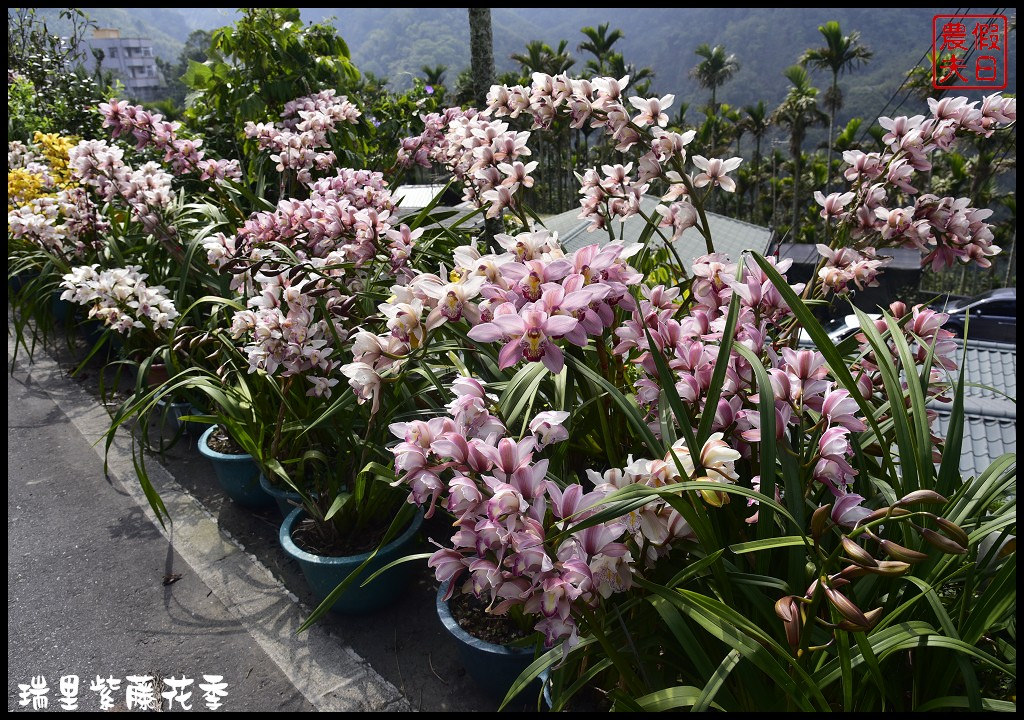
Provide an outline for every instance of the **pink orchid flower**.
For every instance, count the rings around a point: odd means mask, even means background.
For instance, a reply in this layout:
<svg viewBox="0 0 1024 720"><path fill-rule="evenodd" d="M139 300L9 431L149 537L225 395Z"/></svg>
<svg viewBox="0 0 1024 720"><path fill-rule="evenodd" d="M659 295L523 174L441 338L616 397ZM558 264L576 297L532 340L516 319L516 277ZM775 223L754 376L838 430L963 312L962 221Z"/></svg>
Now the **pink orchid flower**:
<svg viewBox="0 0 1024 720"><path fill-rule="evenodd" d="M504 369L510 367L523 357L532 362L541 361L553 373L560 373L565 364L562 350L550 339L561 337L572 331L578 323L575 318L563 315L549 316L546 312L524 308L520 314L503 313L495 316L492 322L480 324L472 328L468 334L471 339L483 342L508 341L499 354L499 368Z"/></svg>
<svg viewBox="0 0 1024 720"><path fill-rule="evenodd" d="M692 159L695 166L703 172L695 176L693 180L694 187L706 187L708 184L720 186L725 192L735 192L736 184L732 178L728 177L727 173L738 168L742 162L742 158L734 157L727 160L716 158L708 159L699 155L694 155Z"/></svg>

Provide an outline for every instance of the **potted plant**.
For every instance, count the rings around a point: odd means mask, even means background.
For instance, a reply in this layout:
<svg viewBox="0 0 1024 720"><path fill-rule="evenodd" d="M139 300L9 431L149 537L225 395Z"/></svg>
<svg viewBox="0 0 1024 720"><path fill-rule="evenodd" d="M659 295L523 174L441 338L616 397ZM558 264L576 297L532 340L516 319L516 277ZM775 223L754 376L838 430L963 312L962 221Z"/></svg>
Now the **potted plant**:
<svg viewBox="0 0 1024 720"><path fill-rule="evenodd" d="M394 561L407 555L414 546L423 517L415 508L404 503L404 494L373 474L371 468L369 472L359 473L350 492L337 497L331 506L339 509L331 515L331 509L318 518L311 517L306 506L294 508L282 524L279 535L280 542L286 553L298 562L319 605L339 614L364 614L379 611L399 598L411 579L411 566L387 567ZM354 584L349 592L331 596L347 580ZM319 506L310 505L317 512Z"/></svg>
<svg viewBox="0 0 1024 720"><path fill-rule="evenodd" d="M475 682L496 698L504 698L515 681L527 668L535 658L534 641L527 646L516 646L511 643L530 641L531 631L524 632L520 625L507 617L496 617L486 612L486 603L469 593L452 598L452 580L447 580L439 586L436 598L436 609L441 623L457 644L459 656L466 670Z"/></svg>
<svg viewBox="0 0 1024 720"><path fill-rule="evenodd" d="M259 482L260 470L253 457L239 445L218 425L212 425L200 436L198 444L199 452L210 461L214 468L219 484L232 501L240 505L255 509L269 507L274 504L274 499L263 490Z"/></svg>

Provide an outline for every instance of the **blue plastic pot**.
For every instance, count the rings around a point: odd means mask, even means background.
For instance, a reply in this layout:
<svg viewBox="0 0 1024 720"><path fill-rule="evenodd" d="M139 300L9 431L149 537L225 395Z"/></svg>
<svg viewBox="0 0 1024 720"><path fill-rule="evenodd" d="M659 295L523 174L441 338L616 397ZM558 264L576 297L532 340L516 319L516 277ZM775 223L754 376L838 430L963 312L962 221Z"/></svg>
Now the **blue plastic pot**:
<svg viewBox="0 0 1024 720"><path fill-rule="evenodd" d="M466 670L476 683L497 699L504 698L512 684L534 659L534 649L510 647L487 642L471 635L461 628L451 612L447 601L443 600L451 581L447 581L439 587L436 599L436 606L439 617L445 628L456 640L460 657ZM525 697L524 693L531 693L535 695L540 688L540 681L536 680L519 695Z"/></svg>
<svg viewBox="0 0 1024 720"><path fill-rule="evenodd" d="M365 587L360 587L361 580L391 562L409 554L414 542L414 537L423 521L422 512L418 512L406 530L397 538L383 547L373 560L330 609L334 612L345 615L356 615L370 613L388 606L400 597L412 578L413 567L411 563L404 563L390 569ZM297 560L317 601L321 602L354 570L368 558L370 553L341 557L330 557L311 554L298 547L292 539L292 532L305 515L304 508L295 508L285 519L280 529L279 540L286 553Z"/></svg>
<svg viewBox="0 0 1024 720"><path fill-rule="evenodd" d="M184 427L184 432L194 435L200 435L209 427L208 423L197 421L185 421L180 419L182 415L178 415L178 420ZM204 411L189 402L187 412L182 413L183 415L198 416L208 414Z"/></svg>
<svg viewBox="0 0 1024 720"><path fill-rule="evenodd" d="M274 504L273 498L265 493L260 486L259 479L260 472L251 455L229 455L212 450L207 443L209 438L218 427L214 425L208 428L200 438L198 444L200 453L209 459L213 465L219 484L225 492L235 503L249 508L258 509L270 507Z"/></svg>
<svg viewBox="0 0 1024 720"><path fill-rule="evenodd" d="M269 482L265 475L261 473L259 479L260 485L264 492L274 498L278 508L283 518L285 518L296 508L296 504L301 504L302 500L301 495L291 489L275 486Z"/></svg>

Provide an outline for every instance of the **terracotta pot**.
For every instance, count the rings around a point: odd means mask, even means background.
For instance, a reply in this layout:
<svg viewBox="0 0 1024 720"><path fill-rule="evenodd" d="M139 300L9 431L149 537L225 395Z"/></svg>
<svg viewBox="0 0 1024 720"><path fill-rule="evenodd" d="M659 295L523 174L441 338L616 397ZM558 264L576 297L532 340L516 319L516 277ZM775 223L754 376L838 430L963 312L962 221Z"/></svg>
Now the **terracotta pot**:
<svg viewBox="0 0 1024 720"><path fill-rule="evenodd" d="M158 387L169 380L169 374L166 365L162 363L153 363L148 369L145 381L146 386L150 388Z"/></svg>

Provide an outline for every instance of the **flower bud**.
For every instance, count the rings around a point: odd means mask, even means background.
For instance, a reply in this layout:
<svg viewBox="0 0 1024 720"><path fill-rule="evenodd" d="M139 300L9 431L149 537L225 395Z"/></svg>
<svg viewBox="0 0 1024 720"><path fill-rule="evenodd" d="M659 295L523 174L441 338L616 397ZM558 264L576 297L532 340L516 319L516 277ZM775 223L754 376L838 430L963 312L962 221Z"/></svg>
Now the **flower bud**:
<svg viewBox="0 0 1024 720"><path fill-rule="evenodd" d="M923 561L927 559L928 555L910 549L888 540L880 539L878 542L882 550L890 557L906 563L914 563Z"/></svg>
<svg viewBox="0 0 1024 720"><path fill-rule="evenodd" d="M788 622L794 620L798 615L798 604L794 597L790 595L780 598L774 605L775 614L782 620Z"/></svg>
<svg viewBox="0 0 1024 720"><path fill-rule="evenodd" d="M868 625L868 621L863 612L848 598L840 593L830 588L825 588L824 591L828 600L844 619L855 625L866 628Z"/></svg>
<svg viewBox="0 0 1024 720"><path fill-rule="evenodd" d="M888 515L894 518L910 515L910 511L899 507L883 507L873 512L862 521L862 524L866 524L886 517Z"/></svg>
<svg viewBox="0 0 1024 720"><path fill-rule="evenodd" d="M945 497L931 490L921 489L912 492L906 495L898 501L897 505L907 505L921 503L936 504L945 505L948 501Z"/></svg>
<svg viewBox="0 0 1024 720"><path fill-rule="evenodd" d="M958 544L966 548L970 543L967 533L957 525L946 519L941 517L935 517L934 520L938 526Z"/></svg>
<svg viewBox="0 0 1024 720"><path fill-rule="evenodd" d="M875 567L877 563L874 557L866 550L854 541L844 535L841 540L843 550L850 560L859 565L870 567Z"/></svg>
<svg viewBox="0 0 1024 720"><path fill-rule="evenodd" d="M830 516L830 512L832 505L830 504L818 507L812 515L810 528L812 536L814 540L819 540L823 534Z"/></svg>
<svg viewBox="0 0 1024 720"><path fill-rule="evenodd" d="M966 554L967 549L954 541L940 534L926 528L922 528L917 530L924 540L934 547L948 554Z"/></svg>
<svg viewBox="0 0 1024 720"><path fill-rule="evenodd" d="M841 621L837 626L840 629L852 632L865 632L871 630L878 622L882 618L883 609L880 607L863 614L867 622L867 626L861 626L846 620Z"/></svg>
<svg viewBox="0 0 1024 720"><path fill-rule="evenodd" d="M788 643L793 651L797 651L800 643L800 634L802 615L799 603L794 596L785 596L777 601L775 605L775 613L783 621Z"/></svg>
<svg viewBox="0 0 1024 720"><path fill-rule="evenodd" d="M869 569L858 565L849 565L840 572L838 576L845 579L849 578L854 579L868 574Z"/></svg>
<svg viewBox="0 0 1024 720"><path fill-rule="evenodd" d="M889 577L895 577L903 575L910 570L910 564L905 562L892 560L878 561L876 568L864 568L866 572Z"/></svg>

